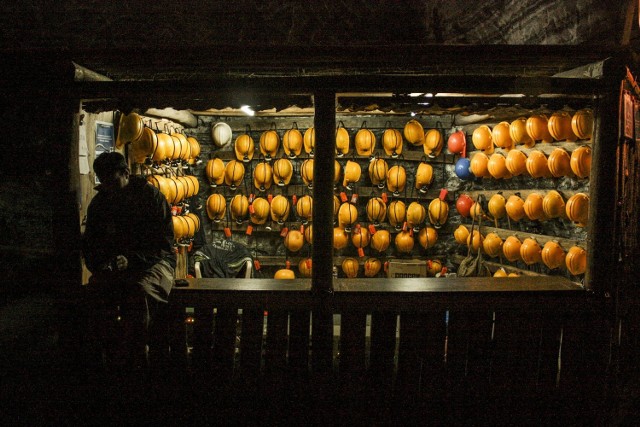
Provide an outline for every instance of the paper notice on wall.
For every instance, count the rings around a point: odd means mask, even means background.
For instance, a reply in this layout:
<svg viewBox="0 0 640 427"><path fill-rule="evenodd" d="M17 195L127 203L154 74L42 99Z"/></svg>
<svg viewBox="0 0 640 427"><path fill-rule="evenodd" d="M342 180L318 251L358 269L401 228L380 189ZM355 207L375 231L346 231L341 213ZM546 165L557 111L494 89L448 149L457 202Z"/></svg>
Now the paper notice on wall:
<svg viewBox="0 0 640 427"><path fill-rule="evenodd" d="M79 147L78 145L79 163L79 173L83 175L88 174L90 170L88 158L88 151L86 130L86 126L83 124L81 124L78 129L79 132L78 137Z"/></svg>
<svg viewBox="0 0 640 427"><path fill-rule="evenodd" d="M84 175L89 173L90 171L88 156L84 155L85 156L81 155L79 157L79 170L80 174Z"/></svg>
<svg viewBox="0 0 640 427"><path fill-rule="evenodd" d="M624 135L626 138L633 139L634 137L634 105L633 99L630 93L626 92L624 94Z"/></svg>

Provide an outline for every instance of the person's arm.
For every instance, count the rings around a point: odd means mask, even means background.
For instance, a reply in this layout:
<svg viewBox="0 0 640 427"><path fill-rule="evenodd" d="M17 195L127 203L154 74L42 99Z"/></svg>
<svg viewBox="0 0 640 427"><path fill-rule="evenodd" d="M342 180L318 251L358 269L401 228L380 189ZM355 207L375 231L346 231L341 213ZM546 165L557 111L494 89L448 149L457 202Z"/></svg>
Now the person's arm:
<svg viewBox="0 0 640 427"><path fill-rule="evenodd" d="M109 255L105 252L100 233L101 228L100 219L100 210L93 203L89 205L87 216L87 221L84 234L82 240L82 250L87 268L93 273L108 269L110 262Z"/></svg>

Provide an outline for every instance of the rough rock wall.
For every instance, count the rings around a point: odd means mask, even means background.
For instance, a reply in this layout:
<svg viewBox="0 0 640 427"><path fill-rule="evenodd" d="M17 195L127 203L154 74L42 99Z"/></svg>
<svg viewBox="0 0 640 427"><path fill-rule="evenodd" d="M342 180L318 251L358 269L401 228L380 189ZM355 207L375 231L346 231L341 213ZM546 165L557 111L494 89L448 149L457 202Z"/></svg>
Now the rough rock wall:
<svg viewBox="0 0 640 427"><path fill-rule="evenodd" d="M97 49L127 47L153 48L208 45L262 44L279 45L370 45L404 43L487 44L578 44L588 42L615 44L622 27L620 19L623 2L603 2L596 0L531 1L499 0L472 2L465 0L416 0L378 1L364 0L317 1L267 0L258 2L246 0L204 2L195 0L139 2L76 0L61 2L49 0L25 0L18 2L4 2L0 7L0 45L5 49L55 48L82 49Z"/></svg>

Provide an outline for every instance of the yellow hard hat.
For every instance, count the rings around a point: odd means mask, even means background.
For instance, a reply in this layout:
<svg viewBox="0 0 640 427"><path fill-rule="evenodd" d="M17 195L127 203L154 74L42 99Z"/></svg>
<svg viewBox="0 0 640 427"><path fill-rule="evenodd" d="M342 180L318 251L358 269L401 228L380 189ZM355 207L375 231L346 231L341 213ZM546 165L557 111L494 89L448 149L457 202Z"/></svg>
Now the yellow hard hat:
<svg viewBox="0 0 640 427"><path fill-rule="evenodd" d="M413 237L409 231L400 231L395 238L395 246L396 250L400 253L410 253L413 249L415 242Z"/></svg>
<svg viewBox="0 0 640 427"><path fill-rule="evenodd" d="M576 275L584 274L586 270L587 255L585 250L577 246L572 246L569 250L566 255L565 263L567 268L571 274Z"/></svg>
<svg viewBox="0 0 640 427"><path fill-rule="evenodd" d="M432 200L429 205L428 210L429 219L432 225L436 228L440 228L447 220L449 211L449 207L447 202L438 198Z"/></svg>
<svg viewBox="0 0 640 427"><path fill-rule="evenodd" d="M346 232L343 228L339 227L334 227L333 234L333 247L337 250L343 249L347 246L349 241L348 236Z"/></svg>
<svg viewBox="0 0 640 427"><path fill-rule="evenodd" d="M506 159L504 155L497 153L493 153L489 159L487 166L489 172L492 177L496 179L508 179L512 177L511 173L509 171L506 166Z"/></svg>
<svg viewBox="0 0 640 427"><path fill-rule="evenodd" d="M371 247L380 252L384 252L389 247L391 238L390 234L388 230L378 230L371 238Z"/></svg>
<svg viewBox="0 0 640 427"><path fill-rule="evenodd" d="M479 202L473 202L473 203L470 208L469 213L472 219L477 220L478 220L485 217L485 214L483 209Z"/></svg>
<svg viewBox="0 0 640 427"><path fill-rule="evenodd" d="M232 218L238 223L241 223L246 217L248 212L248 208L249 204L248 199L245 195L241 194L236 194L232 199L230 203L231 214Z"/></svg>
<svg viewBox="0 0 640 427"><path fill-rule="evenodd" d="M372 183L380 188L384 187L384 184L386 180L387 174L389 168L387 162L381 158L377 158L369 163L368 171L369 177Z"/></svg>
<svg viewBox="0 0 640 427"><path fill-rule="evenodd" d="M396 228L402 226L406 218L406 207L405 203L399 200L395 200L390 202L387 209L387 216L390 224Z"/></svg>
<svg viewBox="0 0 640 427"><path fill-rule="evenodd" d="M308 224L305 228L303 233L306 241L310 244L313 244L313 226L312 224Z"/></svg>
<svg viewBox="0 0 640 427"><path fill-rule="evenodd" d="M226 211L226 201L223 195L218 193L214 193L208 197L206 206L207 210L208 217L215 222L218 222L224 218Z"/></svg>
<svg viewBox="0 0 640 427"><path fill-rule="evenodd" d="M201 150L200 144L196 138L192 136L187 137L190 147L190 155L188 161L189 164L194 164L196 163L196 159L199 157Z"/></svg>
<svg viewBox="0 0 640 427"><path fill-rule="evenodd" d="M489 212L494 219L503 219L506 215L506 199L500 194L496 193L489 199L488 204L488 208Z"/></svg>
<svg viewBox="0 0 640 427"><path fill-rule="evenodd" d="M271 165L267 162L259 162L254 170L254 185L259 191L264 191L270 188L272 184L273 178L273 173Z"/></svg>
<svg viewBox="0 0 640 427"><path fill-rule="evenodd" d="M367 201L366 209L367 217L370 221L376 225L382 222L386 219L387 212L386 205L383 200L383 199L379 197L371 198Z"/></svg>
<svg viewBox="0 0 640 427"><path fill-rule="evenodd" d="M295 158L301 154L303 143L303 137L300 131L296 128L293 128L286 131L283 137L283 146L285 154L290 158Z"/></svg>
<svg viewBox="0 0 640 427"><path fill-rule="evenodd" d="M473 175L477 177L490 177L491 175L489 172L488 167L489 157L483 152L477 152L473 154L471 159L469 168Z"/></svg>
<svg viewBox="0 0 640 427"><path fill-rule="evenodd" d="M501 278L508 277L508 275L503 267L501 267L496 270L493 275L494 278Z"/></svg>
<svg viewBox="0 0 640 427"><path fill-rule="evenodd" d="M367 228L363 227L357 227L352 233L351 237L352 243L356 248L363 248L369 245L370 241L370 234Z"/></svg>
<svg viewBox="0 0 640 427"><path fill-rule="evenodd" d="M490 257L497 257L502 253L503 241L496 233L490 232L484 238L482 244L484 252Z"/></svg>
<svg viewBox="0 0 640 427"><path fill-rule="evenodd" d="M171 138L168 134L164 133L157 133L156 135L157 143L151 155L151 160L155 162L159 162L163 161L168 158L169 146L172 142ZM173 148L170 149L173 150Z"/></svg>
<svg viewBox="0 0 640 427"><path fill-rule="evenodd" d="M314 127L309 127L305 132L303 138L304 151L312 157L314 156L315 142L315 131Z"/></svg>
<svg viewBox="0 0 640 427"><path fill-rule="evenodd" d="M171 185L170 180L161 175L151 175L147 177L147 181L157 188L164 196L168 203L172 204L176 196L175 192L175 188Z"/></svg>
<svg viewBox="0 0 640 427"><path fill-rule="evenodd" d="M380 271L382 267L382 263L381 262L378 258L370 257L365 261L364 266L364 272L366 277L375 277Z"/></svg>
<svg viewBox="0 0 640 427"><path fill-rule="evenodd" d="M359 268L359 263L357 259L350 257L348 257L343 260L342 265L342 269L345 274L347 278L353 278L357 277Z"/></svg>
<svg viewBox="0 0 640 427"><path fill-rule="evenodd" d="M341 204L338 213L338 223L339 227L344 228L348 231L353 224L357 221L358 217L358 212L357 207L352 203L346 202Z"/></svg>
<svg viewBox="0 0 640 427"><path fill-rule="evenodd" d="M299 230L295 229L290 229L287 233L284 240L284 244L287 249L292 252L297 252L301 249L304 244L304 239L303 235Z"/></svg>
<svg viewBox="0 0 640 427"><path fill-rule="evenodd" d="M388 190L394 193L394 195L397 195L403 191L404 191L406 183L406 172L404 167L400 165L395 165L388 170L386 183Z"/></svg>
<svg viewBox="0 0 640 427"><path fill-rule="evenodd" d="M342 170L342 168L340 164L337 160L334 160L334 187L335 185L336 187L339 182Z"/></svg>
<svg viewBox="0 0 640 427"><path fill-rule="evenodd" d="M340 205L341 204L340 201L336 195L334 195L334 217L336 217L337 216Z"/></svg>
<svg viewBox="0 0 640 427"><path fill-rule="evenodd" d="M293 172L293 168L292 164L290 160L286 158L281 158L276 160L273 164L273 170L274 182L279 186L288 185L292 177Z"/></svg>
<svg viewBox="0 0 640 427"><path fill-rule="evenodd" d="M483 151L487 154L492 154L494 151L494 147L491 128L486 125L481 125L475 129L472 134L472 142L475 148L479 150Z"/></svg>
<svg viewBox="0 0 640 427"><path fill-rule="evenodd" d="M223 122L217 122L212 126L211 131L211 136L214 143L217 147L222 147L226 145L231 142L232 138L232 129L227 123Z"/></svg>
<svg viewBox="0 0 640 427"><path fill-rule="evenodd" d="M235 160L230 160L225 167L224 181L226 185L227 185L234 189L241 184L244 178L245 170L243 163L239 161Z"/></svg>
<svg viewBox="0 0 640 427"><path fill-rule="evenodd" d="M298 265L298 269L300 273L301 277L305 277L308 278L312 276L312 259L310 258L303 258L299 261Z"/></svg>
<svg viewBox="0 0 640 427"><path fill-rule="evenodd" d="M270 212L271 214L271 219L281 224L285 222L288 218L290 211L290 205L289 200L285 197L281 195L277 195L272 199Z"/></svg>
<svg viewBox="0 0 640 427"><path fill-rule="evenodd" d="M543 201L543 209L544 213L547 218L553 218L564 217L566 216L565 203L563 198L559 192L555 190L551 190L544 196Z"/></svg>
<svg viewBox="0 0 640 427"><path fill-rule="evenodd" d="M336 153L338 157L342 157L348 153L350 148L350 136L347 130L343 126L339 126L336 131Z"/></svg>
<svg viewBox="0 0 640 427"><path fill-rule="evenodd" d="M511 220L515 221L519 221L525 216L524 205L524 200L517 195L513 195L508 198L505 206L507 214Z"/></svg>
<svg viewBox="0 0 640 427"><path fill-rule="evenodd" d="M591 163L591 149L586 146L580 146L572 152L570 160L570 167L574 174L579 178L585 178L590 175Z"/></svg>
<svg viewBox="0 0 640 427"><path fill-rule="evenodd" d="M457 243L462 244L466 244L467 242L468 237L470 233L467 227L463 225L459 225L457 229L454 232L454 237Z"/></svg>
<svg viewBox="0 0 640 427"><path fill-rule="evenodd" d="M353 184L359 182L361 175L361 169L360 165L356 162L350 160L346 163L345 167L343 181L343 186L347 188L351 188Z"/></svg>
<svg viewBox="0 0 640 427"><path fill-rule="evenodd" d="M406 140L410 143L415 146L419 146L423 145L424 141L425 134L424 129L420 122L414 119L411 119L405 124L403 133Z"/></svg>
<svg viewBox="0 0 640 427"><path fill-rule="evenodd" d="M265 223L269 216L270 210L270 206L269 202L265 199L261 197L258 197L253 200L252 204L252 208L250 211L250 218L252 223L259 225Z"/></svg>
<svg viewBox="0 0 640 427"><path fill-rule="evenodd" d="M521 144L528 148L535 146L535 141L531 138L527 132L526 124L527 120L525 117L520 117L513 121L510 125L509 130L510 135L515 144Z"/></svg>
<svg viewBox="0 0 640 427"><path fill-rule="evenodd" d="M253 158L255 148L253 139L250 135L246 134L242 134L236 138L234 143L234 147L236 158L240 161L245 162L250 162Z"/></svg>
<svg viewBox="0 0 640 427"><path fill-rule="evenodd" d="M438 239L438 234L434 227L427 227L421 229L418 236L420 245L425 249L429 249L435 245Z"/></svg>
<svg viewBox="0 0 640 427"><path fill-rule="evenodd" d="M527 156L521 151L516 149L511 149L506 157L506 165L507 169L512 176L519 176L527 172L526 165Z"/></svg>
<svg viewBox="0 0 640 427"><path fill-rule="evenodd" d="M424 139L423 150L426 155L431 158L434 158L441 154L444 144L444 138L442 134L439 130L435 129L429 129L425 134Z"/></svg>
<svg viewBox="0 0 640 427"><path fill-rule="evenodd" d="M144 124L141 116L134 112L129 113L131 114L121 114L118 129L118 135L116 143L116 148L120 148L127 143L135 141L141 137L144 129Z"/></svg>
<svg viewBox="0 0 640 427"><path fill-rule="evenodd" d="M566 253L558 243L553 241L549 241L543 246L541 256L543 262L548 268L553 270L565 265Z"/></svg>
<svg viewBox="0 0 640 427"><path fill-rule="evenodd" d="M550 154L547 161L548 167L550 172L553 177L559 177L566 176L571 177L574 175L570 164L571 158L567 151L562 148L558 147L553 150Z"/></svg>
<svg viewBox="0 0 640 427"><path fill-rule="evenodd" d="M548 119L546 115L542 114L534 114L527 119L526 124L526 129L527 133L533 141L541 141L547 143L553 142L553 138L549 132L548 125Z"/></svg>
<svg viewBox="0 0 640 427"><path fill-rule="evenodd" d="M388 156L395 158L402 153L403 145L403 140L401 132L398 130L393 128L389 128L384 131L382 138L383 149Z"/></svg>
<svg viewBox="0 0 640 427"><path fill-rule="evenodd" d="M416 170L415 183L415 188L419 190L420 193L426 193L429 187L433 181L433 167L428 163L424 162L420 162Z"/></svg>
<svg viewBox="0 0 640 427"><path fill-rule="evenodd" d="M286 280L291 279L295 279L295 273L290 269L284 268L276 271L274 275L274 279L284 279Z"/></svg>
<svg viewBox="0 0 640 427"><path fill-rule="evenodd" d="M314 163L314 159L305 159L300 167L300 173L303 181L309 188L313 188Z"/></svg>
<svg viewBox="0 0 640 427"><path fill-rule="evenodd" d="M537 242L532 238L525 238L520 248L520 255L523 261L528 265L539 263L542 261L541 254L542 250Z"/></svg>
<svg viewBox="0 0 640 427"><path fill-rule="evenodd" d="M557 111L552 114L548 121L548 128L549 132L554 139L558 141L575 141L577 138L572 129L571 124L572 117L567 111Z"/></svg>
<svg viewBox="0 0 640 427"><path fill-rule="evenodd" d="M530 220L545 220L547 219L544 213L543 206L543 197L539 194L534 192L529 194L525 200L523 207L526 215Z"/></svg>
<svg viewBox="0 0 640 427"><path fill-rule="evenodd" d="M566 205L566 215L569 220L574 222L577 226L582 227L586 226L589 214L589 196L584 193L576 193L567 200Z"/></svg>
<svg viewBox="0 0 640 427"><path fill-rule="evenodd" d="M188 141L186 137L183 133L175 132L171 133L171 137L176 139L178 142L179 151L177 157L179 159L187 161L190 154L190 146Z"/></svg>
<svg viewBox="0 0 640 427"><path fill-rule="evenodd" d="M593 132L594 120L593 114L592 110L587 108L579 110L573 115L571 123L572 129L574 133L578 138L583 139L591 138Z"/></svg>
<svg viewBox="0 0 640 427"><path fill-rule="evenodd" d="M510 135L510 124L504 120L493 127L492 134L493 141L496 146L501 148L507 150L514 148L515 144L512 139Z"/></svg>
<svg viewBox="0 0 640 427"><path fill-rule="evenodd" d="M467 242L466 243L469 248L474 252L477 252L482 245L484 238L484 236L477 230L473 230L469 235L467 238Z"/></svg>
<svg viewBox="0 0 640 427"><path fill-rule="evenodd" d="M225 177L225 166L223 161L219 158L209 159L205 168L206 174L211 186L215 187L224 183Z"/></svg>
<svg viewBox="0 0 640 427"><path fill-rule="evenodd" d="M526 165L527 170L532 178L549 178L552 176L548 166L548 160L546 156L542 151L536 150L532 150L529 154L527 158Z"/></svg>
<svg viewBox="0 0 640 427"><path fill-rule="evenodd" d="M305 195L297 200L296 207L296 212L299 217L303 219L303 222L307 222L312 219L313 207L313 201L312 197L308 195Z"/></svg>
<svg viewBox="0 0 640 427"><path fill-rule="evenodd" d="M510 236L506 238L503 244L503 253L508 261L513 262L517 261L522 259L520 252L521 247L523 243L515 236Z"/></svg>
<svg viewBox="0 0 640 427"><path fill-rule="evenodd" d="M427 260L426 265L427 263L427 275L430 277L434 277L439 273L442 271L443 265L441 261L437 260L433 259L435 260Z"/></svg>
<svg viewBox="0 0 640 427"><path fill-rule="evenodd" d="M366 128L362 128L357 131L355 138L356 151L358 155L365 156L371 156L375 150L376 146L376 137L374 133L370 130Z"/></svg>
<svg viewBox="0 0 640 427"><path fill-rule="evenodd" d="M276 130L271 129L266 131L262 132L259 143L260 151L264 157L268 160L276 156L280 143L280 138Z"/></svg>
<svg viewBox="0 0 640 427"><path fill-rule="evenodd" d="M140 137L131 143L129 152L135 163L144 163L148 156L152 155L155 148L158 145L156 133L150 128L144 126Z"/></svg>
<svg viewBox="0 0 640 427"><path fill-rule="evenodd" d="M417 229L425 221L426 217L426 210L424 206L416 201L414 201L409 204L406 215L407 221L407 225L412 228Z"/></svg>

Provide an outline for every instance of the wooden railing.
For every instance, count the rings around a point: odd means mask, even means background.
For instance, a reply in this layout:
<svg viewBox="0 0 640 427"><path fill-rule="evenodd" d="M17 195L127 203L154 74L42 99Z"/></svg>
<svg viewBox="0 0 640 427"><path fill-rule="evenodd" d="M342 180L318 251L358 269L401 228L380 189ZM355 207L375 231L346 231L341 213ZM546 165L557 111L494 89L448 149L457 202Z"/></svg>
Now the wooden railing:
<svg viewBox="0 0 640 427"><path fill-rule="evenodd" d="M560 277L523 277L515 279L470 278L426 279L334 279L331 293L314 294L310 280L191 279L188 287L174 289L170 298L173 315L171 347L175 365L203 384L234 395L251 396L258 390L281 396L298 391L295 402L320 410L326 405L334 415L342 411L389 421L406 416L429 419L427 424L456 424L456 420L473 419L492 423L517 414L534 418L511 420L517 424L558 420L557 416L592 418L598 416L608 367L610 328L604 305L578 285ZM280 404L290 408L291 400L274 400L267 405L272 409Z"/></svg>

